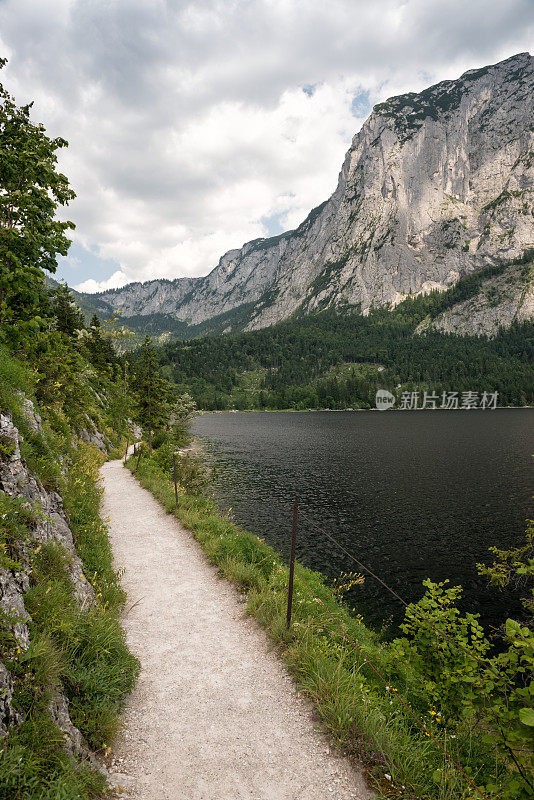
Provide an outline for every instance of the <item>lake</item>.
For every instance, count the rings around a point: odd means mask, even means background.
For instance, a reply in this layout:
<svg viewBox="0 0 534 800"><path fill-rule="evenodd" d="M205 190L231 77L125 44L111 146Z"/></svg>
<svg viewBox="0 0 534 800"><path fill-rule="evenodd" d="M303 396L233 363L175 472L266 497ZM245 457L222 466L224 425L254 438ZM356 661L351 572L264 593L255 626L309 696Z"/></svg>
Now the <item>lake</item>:
<svg viewBox="0 0 534 800"><path fill-rule="evenodd" d="M534 409L499 409L493 410L352 412L206 413L194 421L193 433L202 441L208 461L214 469L214 495L222 508L231 507L236 522L264 539L285 557L289 554L291 512L274 504L269 498L290 504L297 493L301 510L410 603L422 596L425 577L436 581L448 578L464 587L463 608L481 613L485 624L500 624L507 616L518 612L517 595L492 590L476 572L476 561L490 561L489 546L505 548L522 542L527 517L532 515L534 433ZM297 559L331 579L357 568L350 558L313 527L301 519L298 532ZM391 618L393 630L404 614L401 604L369 576L363 585L352 590L347 599L377 627Z"/></svg>

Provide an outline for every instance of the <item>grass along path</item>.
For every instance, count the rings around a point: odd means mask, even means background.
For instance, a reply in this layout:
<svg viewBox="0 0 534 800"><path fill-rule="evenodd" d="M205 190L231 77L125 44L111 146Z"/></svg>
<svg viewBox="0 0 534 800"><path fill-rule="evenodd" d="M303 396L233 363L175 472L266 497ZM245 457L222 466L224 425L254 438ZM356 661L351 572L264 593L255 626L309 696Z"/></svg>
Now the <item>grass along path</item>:
<svg viewBox="0 0 534 800"><path fill-rule="evenodd" d="M330 748L328 740L317 728L309 702L297 696L295 686L258 625L244 614L244 606L236 590L220 577L190 533L138 484L119 460L104 464L104 515L110 519L110 535L117 568L124 568L123 586L127 590L129 611L124 621L129 647L142 663L138 684L127 703L123 732L114 750L112 778L127 790L123 796L137 800L309 800L321 798L364 800L373 796L349 762Z"/></svg>

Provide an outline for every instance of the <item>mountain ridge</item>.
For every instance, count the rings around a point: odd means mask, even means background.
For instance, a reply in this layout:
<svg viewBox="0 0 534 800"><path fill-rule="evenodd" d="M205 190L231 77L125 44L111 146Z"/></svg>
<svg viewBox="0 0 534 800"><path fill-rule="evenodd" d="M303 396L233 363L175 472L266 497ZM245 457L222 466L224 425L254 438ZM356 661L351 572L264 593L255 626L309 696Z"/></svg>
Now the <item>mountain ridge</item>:
<svg viewBox="0 0 534 800"><path fill-rule="evenodd" d="M156 313L169 314L188 325L198 325L244 306L250 309L246 329L262 328L286 318L298 309L304 313L359 304L366 314L372 306L394 306L407 296L453 285L460 277L491 264L520 257L533 243L534 135L532 129L534 59L526 52L492 65L469 71L455 81L443 81L419 93L402 94L377 105L353 140L343 163L335 193L313 210L297 228L267 239L256 239L224 254L209 275L197 278L158 279L84 297L128 316L145 316Z"/></svg>

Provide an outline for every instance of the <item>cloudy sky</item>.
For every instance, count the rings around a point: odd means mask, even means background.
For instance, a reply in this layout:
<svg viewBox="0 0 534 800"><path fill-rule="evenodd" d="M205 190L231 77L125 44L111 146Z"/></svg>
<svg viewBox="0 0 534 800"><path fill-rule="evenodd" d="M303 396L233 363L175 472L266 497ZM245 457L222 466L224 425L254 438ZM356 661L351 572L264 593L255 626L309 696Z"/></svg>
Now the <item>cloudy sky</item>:
<svg viewBox="0 0 534 800"><path fill-rule="evenodd" d="M0 78L20 104L34 99L34 120L44 122L50 135L67 138L71 146L61 154L61 166L78 195L65 216L77 224L69 257L60 264L58 276L91 292L131 281L207 274L224 252L256 237L272 235L294 227L333 191L346 148L375 103L399 92L412 91L534 47L534 2L528 0L241 0L0 0L0 55L10 59Z"/></svg>

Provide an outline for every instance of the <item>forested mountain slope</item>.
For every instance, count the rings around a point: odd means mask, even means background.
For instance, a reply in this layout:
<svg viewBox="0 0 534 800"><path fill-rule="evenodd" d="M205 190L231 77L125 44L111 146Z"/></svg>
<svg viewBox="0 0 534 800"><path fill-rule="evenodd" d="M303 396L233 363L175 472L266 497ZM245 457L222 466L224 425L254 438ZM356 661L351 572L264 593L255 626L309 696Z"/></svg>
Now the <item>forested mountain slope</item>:
<svg viewBox="0 0 534 800"><path fill-rule="evenodd" d="M534 403L534 323L519 319L508 320L509 327L491 329L492 336L459 336L441 332L438 326L457 310L491 297L495 282L505 285L531 287L532 260L524 259L523 263L491 267L463 278L446 292L437 291L404 300L394 310L374 309L366 316L354 309L340 314L330 309L311 315L297 316L262 330L167 344L160 351L165 373L183 390L189 391L200 406L209 410L231 408L319 408L374 407L376 389L390 389L398 398L403 391L452 391L499 392L499 404L525 405Z"/></svg>

